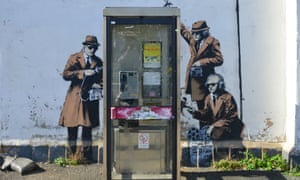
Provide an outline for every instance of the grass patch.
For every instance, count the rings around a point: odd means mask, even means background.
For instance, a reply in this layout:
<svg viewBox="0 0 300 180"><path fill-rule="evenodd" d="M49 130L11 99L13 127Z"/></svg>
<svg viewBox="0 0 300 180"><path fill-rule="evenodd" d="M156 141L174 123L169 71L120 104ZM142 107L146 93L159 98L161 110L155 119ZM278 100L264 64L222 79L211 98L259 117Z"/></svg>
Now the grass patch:
<svg viewBox="0 0 300 180"><path fill-rule="evenodd" d="M214 167L217 169L226 170L230 171L233 170L265 170L270 171L274 170L287 172L288 170L288 164L286 160L280 155L278 154L273 156L269 156L265 153L264 153L262 158L255 157L252 153L248 152L245 153L246 157L238 161L234 160L221 160L214 163ZM294 170L295 172L298 170Z"/></svg>
<svg viewBox="0 0 300 180"><path fill-rule="evenodd" d="M54 164L64 167L68 165L78 165L82 163L78 160L74 160L67 158L59 157L54 160Z"/></svg>

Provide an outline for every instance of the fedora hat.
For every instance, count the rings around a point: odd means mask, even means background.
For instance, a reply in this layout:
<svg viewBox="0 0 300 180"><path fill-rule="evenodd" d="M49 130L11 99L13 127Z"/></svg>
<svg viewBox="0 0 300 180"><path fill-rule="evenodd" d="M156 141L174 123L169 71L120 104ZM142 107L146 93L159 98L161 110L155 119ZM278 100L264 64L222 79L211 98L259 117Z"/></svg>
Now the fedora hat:
<svg viewBox="0 0 300 180"><path fill-rule="evenodd" d="M90 45L99 46L100 45L97 40L96 36L88 35L87 34L85 41L81 43L84 45Z"/></svg>
<svg viewBox="0 0 300 180"><path fill-rule="evenodd" d="M198 22L194 22L192 25L192 30L190 31L194 32L197 32L205 30L208 30L209 28L206 23L206 21L196 21Z"/></svg>

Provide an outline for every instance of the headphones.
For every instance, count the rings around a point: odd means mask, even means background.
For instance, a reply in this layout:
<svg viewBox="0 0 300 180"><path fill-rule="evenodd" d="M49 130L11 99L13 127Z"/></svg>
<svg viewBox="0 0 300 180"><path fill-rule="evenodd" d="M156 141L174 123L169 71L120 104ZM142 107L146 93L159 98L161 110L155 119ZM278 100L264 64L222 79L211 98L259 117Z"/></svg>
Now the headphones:
<svg viewBox="0 0 300 180"><path fill-rule="evenodd" d="M207 78L206 83L205 81L205 85L207 88L209 83L208 82L209 78L211 78L213 76L217 76L219 80L218 80L217 84L218 82L218 89L225 89L225 82L223 76L219 75L221 74L213 73L215 74L210 74Z"/></svg>
<svg viewBox="0 0 300 180"><path fill-rule="evenodd" d="M209 31L207 30L203 30L201 33L201 37L205 38L209 36Z"/></svg>

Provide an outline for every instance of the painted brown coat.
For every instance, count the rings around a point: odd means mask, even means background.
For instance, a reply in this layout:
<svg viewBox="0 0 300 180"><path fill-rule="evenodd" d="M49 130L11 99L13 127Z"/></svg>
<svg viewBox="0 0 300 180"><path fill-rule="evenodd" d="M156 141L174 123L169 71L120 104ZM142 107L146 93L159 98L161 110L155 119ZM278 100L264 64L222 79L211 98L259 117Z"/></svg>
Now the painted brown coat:
<svg viewBox="0 0 300 180"><path fill-rule="evenodd" d="M195 117L200 119L202 125L211 125L215 122L219 120L229 120L229 124L222 127L214 127L213 131L212 132L212 138L216 140L225 140L240 139L241 137L241 133L243 129L244 125L242 121L239 119L238 115L237 106L234 97L228 92L224 91L219 97L218 96L215 103L214 103L211 96L207 95L205 99L205 105L203 110L199 110L199 111L195 113Z"/></svg>
<svg viewBox="0 0 300 180"><path fill-rule="evenodd" d="M190 58L186 68L185 91L186 94L191 94L192 101L199 101L203 100L208 93L207 89L204 84L208 75L215 72L214 67L222 65L223 61L223 57L221 52L220 45L219 41L214 37L209 35L206 39L205 38L197 52L196 47L196 42L190 31L182 24L181 35L189 45L190 49ZM190 70L193 64L198 61L199 61L203 70L204 74L202 78L196 79L190 77Z"/></svg>
<svg viewBox="0 0 300 180"><path fill-rule="evenodd" d="M59 120L59 125L66 127L86 126L87 127L95 127L99 126L99 101L83 101L81 97L81 87L84 77L84 70L86 69L86 65L83 50L70 56L66 64L62 75L64 80L71 81L70 85L68 89L62 111ZM93 69L97 66L98 67L102 67L102 60L96 56L92 56L92 62L89 68ZM97 74L92 77L87 77L94 80L92 81L101 85L102 81L102 72L101 74Z"/></svg>

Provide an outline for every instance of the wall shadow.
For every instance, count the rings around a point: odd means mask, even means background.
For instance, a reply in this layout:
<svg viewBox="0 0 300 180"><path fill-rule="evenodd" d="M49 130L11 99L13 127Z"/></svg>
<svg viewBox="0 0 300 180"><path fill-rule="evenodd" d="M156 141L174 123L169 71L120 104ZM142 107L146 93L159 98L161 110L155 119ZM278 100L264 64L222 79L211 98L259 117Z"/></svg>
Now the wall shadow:
<svg viewBox="0 0 300 180"><path fill-rule="evenodd" d="M208 172L183 172L182 171L181 176L186 178L188 180L197 180L198 177L201 177L206 179L207 180L223 180L223 177L243 177L245 178L250 177L252 178L257 177L258 179L263 177L264 179L275 180L273 179L280 180L286 180L286 176L285 178L279 171L246 171L242 170L244 171L228 171Z"/></svg>

